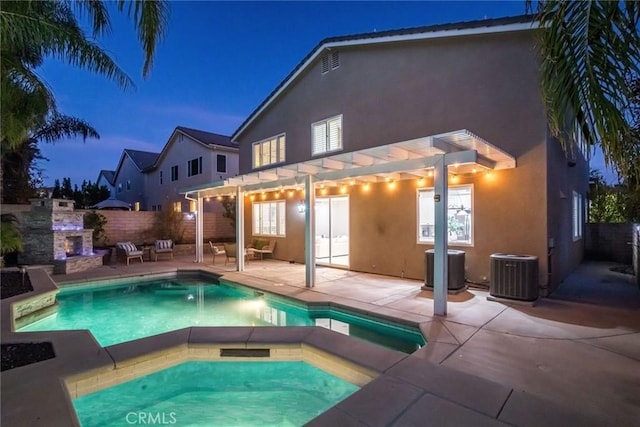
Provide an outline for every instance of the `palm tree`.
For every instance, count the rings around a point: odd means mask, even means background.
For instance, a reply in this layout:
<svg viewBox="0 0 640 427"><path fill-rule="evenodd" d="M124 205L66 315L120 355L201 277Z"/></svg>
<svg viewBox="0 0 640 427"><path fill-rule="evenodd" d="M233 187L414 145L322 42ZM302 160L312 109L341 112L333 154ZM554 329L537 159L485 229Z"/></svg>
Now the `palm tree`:
<svg viewBox="0 0 640 427"><path fill-rule="evenodd" d="M627 162L627 152L636 150L631 145L639 143L629 137L632 127L629 121L629 110L633 93L627 82L629 78L640 74L640 38L638 26L640 19L640 2L631 0L625 1L592 0L570 1L543 0L538 2L538 18L546 28L541 34L542 74L542 92L549 119L551 133L562 142L566 150L573 150L578 146L589 149L597 145L601 146L606 163L616 167L621 177L640 174L640 163ZM532 0L528 0L527 4L530 11Z"/></svg>
<svg viewBox="0 0 640 427"><path fill-rule="evenodd" d="M18 218L13 214L0 214L0 267L4 267L4 255L13 252L21 252L23 248L22 236L18 227Z"/></svg>
<svg viewBox="0 0 640 427"><path fill-rule="evenodd" d="M18 145L27 137L28 132L42 124L48 115L57 113L55 99L47 86L34 71L46 57L54 57L75 66L103 75L125 89L134 87L133 81L98 44L87 36L78 23L78 17L87 16L92 26L92 38L105 34L110 30L109 14L104 1L75 1L71 2L52 0L23 0L17 1L0 2L0 75L2 95L0 134L0 139L11 147ZM134 21L145 56L143 75L148 77L152 64L156 46L164 36L168 21L168 2L155 0L135 1L118 0L114 3L118 11L127 13Z"/></svg>

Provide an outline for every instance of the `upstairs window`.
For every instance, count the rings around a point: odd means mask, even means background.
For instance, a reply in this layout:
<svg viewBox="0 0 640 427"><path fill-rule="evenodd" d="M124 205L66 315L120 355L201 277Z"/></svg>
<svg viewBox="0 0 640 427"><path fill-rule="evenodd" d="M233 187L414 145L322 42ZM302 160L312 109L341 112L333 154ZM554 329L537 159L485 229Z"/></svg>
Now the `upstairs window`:
<svg viewBox="0 0 640 427"><path fill-rule="evenodd" d="M281 163L285 161L285 150L286 138L285 133L262 141L257 142L253 144L253 159L252 163L254 169L277 163Z"/></svg>
<svg viewBox="0 0 640 427"><path fill-rule="evenodd" d="M176 165L171 167L171 181L177 181L179 177L178 174L178 165Z"/></svg>
<svg viewBox="0 0 640 427"><path fill-rule="evenodd" d="M198 175L202 173L202 157L199 157L192 160L189 160L187 166L187 171L188 177Z"/></svg>
<svg viewBox="0 0 640 427"><path fill-rule="evenodd" d="M118 193L121 193L122 191L122 183L119 183L118 186Z"/></svg>
<svg viewBox="0 0 640 427"><path fill-rule="evenodd" d="M342 115L340 115L323 121L317 122L312 125L312 154L315 155L343 149L342 148Z"/></svg>
<svg viewBox="0 0 640 427"><path fill-rule="evenodd" d="M159 174L159 184L162 185L163 185L163 171L160 171Z"/></svg>
<svg viewBox="0 0 640 427"><path fill-rule="evenodd" d="M227 159L226 155L217 154L216 160L217 168L217 172L226 173L227 171Z"/></svg>
<svg viewBox="0 0 640 427"><path fill-rule="evenodd" d="M126 185L126 190L129 191L131 190L131 181L129 180L127 180Z"/></svg>

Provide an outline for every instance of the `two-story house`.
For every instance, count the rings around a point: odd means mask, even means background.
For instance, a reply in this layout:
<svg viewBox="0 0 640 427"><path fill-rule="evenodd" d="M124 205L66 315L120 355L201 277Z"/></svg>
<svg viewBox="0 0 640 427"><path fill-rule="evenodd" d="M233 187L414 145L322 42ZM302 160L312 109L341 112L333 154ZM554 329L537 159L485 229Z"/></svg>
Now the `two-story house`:
<svg viewBox="0 0 640 427"><path fill-rule="evenodd" d="M129 149L124 149L114 174L113 179L114 189L116 198L129 204L133 210L146 210L146 180L145 171L155 163L160 153L155 153Z"/></svg>
<svg viewBox="0 0 640 427"><path fill-rule="evenodd" d="M221 194L237 194L240 219L237 231L240 247L257 236L278 240L274 258L305 262L307 286L313 286L315 264L416 279L425 278L425 250L461 249L466 253L465 277L472 282L488 282L491 253L529 254L538 258L540 288L549 292L582 261L585 196L588 188L588 162L581 151L568 156L550 133L541 95L538 39L540 28L526 16L328 38L319 43L231 136L240 147L240 176L181 190L198 199ZM443 270L443 255L439 256L437 269Z"/></svg>
<svg viewBox="0 0 640 427"><path fill-rule="evenodd" d="M222 180L238 175L238 146L232 142L230 137L214 133L178 126L173 132L152 166L145 171L146 184L145 189L146 202L145 209L154 211L170 209L181 212L192 212L196 210L194 202L187 199L178 192L178 188L203 184L216 180ZM221 204L210 200L204 206L205 211L221 211Z"/></svg>
<svg viewBox="0 0 640 427"><path fill-rule="evenodd" d="M96 181L98 188L104 186L108 189L110 194L110 198L116 198L114 178L115 176L115 171L110 170L106 170L102 169L99 173L98 177Z"/></svg>

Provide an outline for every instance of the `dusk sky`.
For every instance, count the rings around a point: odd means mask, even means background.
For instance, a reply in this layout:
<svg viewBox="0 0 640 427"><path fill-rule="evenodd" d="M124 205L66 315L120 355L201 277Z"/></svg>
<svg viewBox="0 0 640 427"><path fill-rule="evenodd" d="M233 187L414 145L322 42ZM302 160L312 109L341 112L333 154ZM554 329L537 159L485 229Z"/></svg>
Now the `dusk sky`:
<svg viewBox="0 0 640 427"><path fill-rule="evenodd" d="M112 34L98 41L137 84L136 90L124 92L108 79L50 60L38 72L54 91L61 112L84 119L97 129L101 136L100 140L63 140L54 144L40 144L42 154L50 160L39 164L45 171L45 185L53 185L54 180L70 176L72 183L80 185L84 179L95 182L101 169L115 170L124 148L160 152L176 126L184 126L222 134L231 135L243 121L321 40L328 37L444 23L519 15L525 12L524 0L492 2L473 1L375 2L172 2L170 22L167 37L157 49L155 62L149 79L141 78L143 56L131 22L123 15L112 12ZM591 167L601 167L595 161Z"/></svg>

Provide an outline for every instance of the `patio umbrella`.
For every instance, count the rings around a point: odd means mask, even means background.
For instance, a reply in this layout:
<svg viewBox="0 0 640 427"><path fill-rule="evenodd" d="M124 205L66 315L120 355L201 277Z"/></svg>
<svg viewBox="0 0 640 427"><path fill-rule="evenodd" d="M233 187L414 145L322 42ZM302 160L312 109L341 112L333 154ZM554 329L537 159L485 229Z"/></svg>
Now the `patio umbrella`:
<svg viewBox="0 0 640 427"><path fill-rule="evenodd" d="M112 198L109 198L89 207L90 208L98 209L125 210L131 210L130 204L120 200Z"/></svg>

